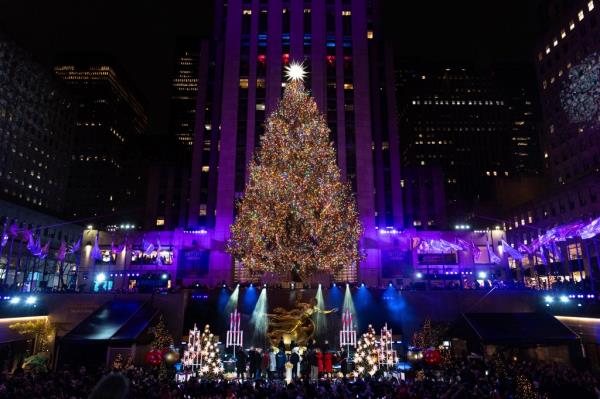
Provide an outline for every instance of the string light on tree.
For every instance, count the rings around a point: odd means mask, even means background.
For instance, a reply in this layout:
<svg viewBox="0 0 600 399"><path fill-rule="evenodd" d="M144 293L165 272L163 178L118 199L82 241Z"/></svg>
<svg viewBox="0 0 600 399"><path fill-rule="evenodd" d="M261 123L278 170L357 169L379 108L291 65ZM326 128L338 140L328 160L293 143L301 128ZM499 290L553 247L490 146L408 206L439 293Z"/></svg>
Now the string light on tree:
<svg viewBox="0 0 600 399"><path fill-rule="evenodd" d="M387 322L381 330L380 344L378 350L378 356L379 364L380 368L384 368L391 369L396 365L397 361L397 356L396 352L393 348L393 339L392 330L387 328Z"/></svg>
<svg viewBox="0 0 600 399"><path fill-rule="evenodd" d="M377 372L379 363L378 358L378 350L379 350L375 331L371 324L369 325L367 331L363 334L359 340L354 358L355 370L361 375L369 374L373 375Z"/></svg>
<svg viewBox="0 0 600 399"><path fill-rule="evenodd" d="M161 315L158 323L152 330L154 338L151 344L153 348L158 350L163 351L169 348L173 343L173 338L169 333L165 323L162 315Z"/></svg>
<svg viewBox="0 0 600 399"><path fill-rule="evenodd" d="M534 399L538 397L530 380L524 375L521 374L517 376L517 380L516 399Z"/></svg>
<svg viewBox="0 0 600 399"><path fill-rule="evenodd" d="M222 378L224 369L220 356L220 352L214 336L210 331L209 325L207 323L200 337L199 331L194 324L194 329L190 331L188 343L188 349L184 352L183 361L184 366L192 369L192 371L197 370L198 374L201 379L215 379Z"/></svg>
<svg viewBox="0 0 600 399"><path fill-rule="evenodd" d="M305 90L302 81L306 73L301 64L291 63L286 69L286 75L290 81L277 108L268 119L260 150L249 166L249 178L242 198L238 205L238 212L235 222L231 227L231 236L227 250L251 272L271 272L281 274L292 272L304 279L316 272L336 273L344 268L356 265L362 258L358 245L363 230L358 218L355 202L348 184L343 183L336 161L335 149L329 139L329 130L324 116L318 112L316 103Z"/></svg>

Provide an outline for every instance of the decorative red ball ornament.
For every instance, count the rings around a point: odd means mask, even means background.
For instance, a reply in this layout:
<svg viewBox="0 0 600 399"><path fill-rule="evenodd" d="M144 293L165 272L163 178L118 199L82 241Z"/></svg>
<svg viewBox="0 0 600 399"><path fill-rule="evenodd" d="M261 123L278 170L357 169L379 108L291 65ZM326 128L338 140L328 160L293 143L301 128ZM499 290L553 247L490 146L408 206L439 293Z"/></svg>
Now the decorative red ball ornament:
<svg viewBox="0 0 600 399"><path fill-rule="evenodd" d="M426 349L423 353L423 359L426 364L431 365L438 365L441 361L441 354L439 350L430 348L431 349Z"/></svg>
<svg viewBox="0 0 600 399"><path fill-rule="evenodd" d="M148 364L156 366L160 364L162 360L163 356L162 352L158 350L154 349L149 351L146 355L145 360Z"/></svg>

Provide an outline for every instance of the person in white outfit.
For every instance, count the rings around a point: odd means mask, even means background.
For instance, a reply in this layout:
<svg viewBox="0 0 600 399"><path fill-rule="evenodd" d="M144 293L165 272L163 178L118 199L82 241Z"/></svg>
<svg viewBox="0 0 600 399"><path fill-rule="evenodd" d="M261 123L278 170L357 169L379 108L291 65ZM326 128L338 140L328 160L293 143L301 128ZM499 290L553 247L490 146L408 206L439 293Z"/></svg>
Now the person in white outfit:
<svg viewBox="0 0 600 399"><path fill-rule="evenodd" d="M269 378L272 379L274 378L276 371L276 355L272 347L270 350L269 358L270 356L269 367Z"/></svg>

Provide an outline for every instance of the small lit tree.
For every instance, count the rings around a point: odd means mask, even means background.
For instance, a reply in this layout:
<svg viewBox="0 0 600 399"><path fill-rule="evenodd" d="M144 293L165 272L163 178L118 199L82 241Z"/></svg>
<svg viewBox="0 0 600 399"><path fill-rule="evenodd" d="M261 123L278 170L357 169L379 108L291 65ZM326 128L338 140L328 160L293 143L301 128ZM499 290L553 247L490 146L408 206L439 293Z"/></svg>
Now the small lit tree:
<svg viewBox="0 0 600 399"><path fill-rule="evenodd" d="M516 399L533 399L537 398L537 394L536 394L532 384L528 378L524 375L521 374L517 376L517 386Z"/></svg>
<svg viewBox="0 0 600 399"><path fill-rule="evenodd" d="M220 356L220 352L214 336L210 331L209 325L207 323L202 334L200 348L200 358L199 375L201 379L215 379L222 378L224 369Z"/></svg>
<svg viewBox="0 0 600 399"><path fill-rule="evenodd" d="M356 352L354 357L355 369L359 374L363 375L367 374L374 375L378 370L378 345L376 339L376 334L372 325L369 325L367 331L362 335L357 344Z"/></svg>
<svg viewBox="0 0 600 399"><path fill-rule="evenodd" d="M173 339L168 330L165 323L162 315L161 314L159 321L156 326L152 330L154 337L151 345L154 349L163 350L169 348L173 343Z"/></svg>
<svg viewBox="0 0 600 399"><path fill-rule="evenodd" d="M123 358L120 352L115 357L113 361L112 366L113 370L122 370L124 365Z"/></svg>

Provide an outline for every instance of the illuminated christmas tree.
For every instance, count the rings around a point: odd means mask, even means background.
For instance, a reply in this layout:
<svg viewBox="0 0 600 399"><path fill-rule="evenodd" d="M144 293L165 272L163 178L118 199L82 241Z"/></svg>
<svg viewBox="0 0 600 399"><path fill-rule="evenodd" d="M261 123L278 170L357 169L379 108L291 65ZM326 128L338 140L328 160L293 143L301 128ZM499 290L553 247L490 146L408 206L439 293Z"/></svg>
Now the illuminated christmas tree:
<svg viewBox="0 0 600 399"><path fill-rule="evenodd" d="M217 345L216 338L210 331L208 323L205 327L201 337L199 359L199 366L198 371L200 379L217 379L222 377L224 370L220 355L219 349Z"/></svg>
<svg viewBox="0 0 600 399"><path fill-rule="evenodd" d="M154 349L163 350L169 348L173 343L173 338L169 333L164 321L163 317L161 314L159 321L156 326L152 330L154 337L151 345Z"/></svg>
<svg viewBox="0 0 600 399"><path fill-rule="evenodd" d="M372 375L376 373L378 369L378 354L379 348L376 339L376 334L372 325L369 325L368 330L362 335L357 344L356 352L354 358L355 370L362 375L368 374Z"/></svg>
<svg viewBox="0 0 600 399"><path fill-rule="evenodd" d="M528 378L521 374L517 376L517 386L516 399L534 399L538 397L534 390L533 386Z"/></svg>
<svg viewBox="0 0 600 399"><path fill-rule="evenodd" d="M112 366L113 370L119 370L123 369L123 359L121 353L118 353L114 358Z"/></svg>
<svg viewBox="0 0 600 399"><path fill-rule="evenodd" d="M301 65L292 64L287 68L288 82L281 100L277 108L268 119L260 150L249 166L249 179L242 199L238 204L238 215L231 229L231 238L228 244L228 251L251 271L257 271L281 273L293 272L303 279L318 271L334 273L347 266L357 264L361 257L358 245L362 232L354 200L348 185L342 182L334 148L330 140L325 118L318 110L315 102L304 88L302 81L304 73Z"/></svg>

